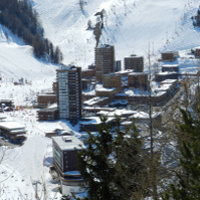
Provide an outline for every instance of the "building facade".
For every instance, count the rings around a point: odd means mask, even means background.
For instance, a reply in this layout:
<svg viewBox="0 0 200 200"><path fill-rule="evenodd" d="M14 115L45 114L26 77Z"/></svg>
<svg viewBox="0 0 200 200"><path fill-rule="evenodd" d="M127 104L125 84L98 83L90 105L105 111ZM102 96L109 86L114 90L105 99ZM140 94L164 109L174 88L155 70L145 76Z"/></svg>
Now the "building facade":
<svg viewBox="0 0 200 200"><path fill-rule="evenodd" d="M81 87L81 68L73 66L63 66L61 69L57 70L58 93L58 103L59 117L60 119L64 119L72 121L78 121L81 117L82 106L81 93L82 88Z"/></svg>
<svg viewBox="0 0 200 200"><path fill-rule="evenodd" d="M74 136L58 136L52 138L53 144L53 164L56 170L60 177L62 190L62 192L64 195L69 188L69 187L73 186L73 189L75 189L74 186L77 186L76 189L77 192L81 190L82 189L78 187L84 185L84 181L79 171L79 167L78 152L79 151L84 147L83 143L77 138Z"/></svg>
<svg viewBox="0 0 200 200"><path fill-rule="evenodd" d="M106 44L101 46L100 46L95 49L95 63L96 77L97 81L102 81L102 78L103 74L107 74L111 73L115 71L115 53L114 46L113 46Z"/></svg>
<svg viewBox="0 0 200 200"><path fill-rule="evenodd" d="M134 55L132 55L129 57L124 58L124 66L125 70L130 69L131 69L135 72L143 72L144 68L144 61L143 57Z"/></svg>

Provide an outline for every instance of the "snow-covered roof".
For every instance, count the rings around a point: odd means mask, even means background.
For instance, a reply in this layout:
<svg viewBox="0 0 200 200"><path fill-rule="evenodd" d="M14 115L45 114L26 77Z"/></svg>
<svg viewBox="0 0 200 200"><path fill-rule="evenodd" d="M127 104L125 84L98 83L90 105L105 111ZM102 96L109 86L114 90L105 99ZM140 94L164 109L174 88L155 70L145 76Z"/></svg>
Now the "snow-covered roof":
<svg viewBox="0 0 200 200"><path fill-rule="evenodd" d="M177 74L177 72L171 72L165 71L167 72L160 72L156 74L162 75L165 76L163 75L173 74Z"/></svg>
<svg viewBox="0 0 200 200"><path fill-rule="evenodd" d="M54 142L58 145L60 149L64 151L65 150L70 150L81 149L85 146L84 145L81 140L80 140L74 136L56 136L58 137L54 137L52 138Z"/></svg>
<svg viewBox="0 0 200 200"><path fill-rule="evenodd" d="M122 70L114 73L117 74L124 74L133 72L135 70L129 69L125 70Z"/></svg>
<svg viewBox="0 0 200 200"><path fill-rule="evenodd" d="M87 117L87 120L84 120L80 121L80 124L86 125L95 124L97 125L102 123L102 122L100 118L96 116L91 116L93 117ZM108 117L107 122L112 121L114 118L115 117Z"/></svg>
<svg viewBox="0 0 200 200"><path fill-rule="evenodd" d="M103 115L110 116L114 116L112 117L116 116L131 115L135 113L135 111L123 109L117 109L112 112L102 111L98 112L98 114Z"/></svg>
<svg viewBox="0 0 200 200"><path fill-rule="evenodd" d="M116 88L104 88L103 85L99 84L97 84L96 87L96 91L100 91L111 92L116 90Z"/></svg>
<svg viewBox="0 0 200 200"><path fill-rule="evenodd" d="M97 103L105 100L109 98L107 97L94 97L94 98L84 101L84 104L88 105L92 105L91 106Z"/></svg>
<svg viewBox="0 0 200 200"><path fill-rule="evenodd" d="M83 109L86 110L100 110L113 111L114 109L115 108L106 107L94 106L96 107L88 106L84 106Z"/></svg>
<svg viewBox="0 0 200 200"><path fill-rule="evenodd" d="M165 91L170 89L172 85L171 83L165 83L167 84L163 84L157 89L155 90L157 91Z"/></svg>
<svg viewBox="0 0 200 200"><path fill-rule="evenodd" d="M1 128L9 130L24 129L25 129L25 126L19 123L15 122L0 122L0 128Z"/></svg>
<svg viewBox="0 0 200 200"><path fill-rule="evenodd" d="M122 109L118 109L112 112L108 112L104 111L99 112L99 114L109 116L130 116L130 118L145 119L149 118L149 113L141 111L133 110ZM152 112L152 117L154 118L158 116L159 115L161 114L158 112L154 112L153 114Z"/></svg>
<svg viewBox="0 0 200 200"><path fill-rule="evenodd" d="M138 89L126 89L125 92L126 95L131 96L144 96L149 95L149 92L147 91L142 90Z"/></svg>
<svg viewBox="0 0 200 200"><path fill-rule="evenodd" d="M95 90L91 90L89 91L84 91L83 94L86 95L96 95L96 91Z"/></svg>
<svg viewBox="0 0 200 200"><path fill-rule="evenodd" d="M48 96L46 97L52 96L56 96L56 94L54 93L44 93L42 94L37 95L40 96Z"/></svg>
<svg viewBox="0 0 200 200"><path fill-rule="evenodd" d="M177 82L177 79L167 79L165 80L160 82L160 84L168 84L166 83L170 84L169 83L173 84L173 83Z"/></svg>
<svg viewBox="0 0 200 200"><path fill-rule="evenodd" d="M148 75L148 73L146 72L132 72L128 74L131 75L135 75L133 76L142 75Z"/></svg>
<svg viewBox="0 0 200 200"><path fill-rule="evenodd" d="M107 44L100 44L99 43L98 48L112 48L114 46Z"/></svg>
<svg viewBox="0 0 200 200"><path fill-rule="evenodd" d="M143 58L143 56L139 56L135 54L133 54L127 57L124 58Z"/></svg>
<svg viewBox="0 0 200 200"><path fill-rule="evenodd" d="M163 65L162 66L162 67L167 68L176 68L180 66L177 64L165 64Z"/></svg>

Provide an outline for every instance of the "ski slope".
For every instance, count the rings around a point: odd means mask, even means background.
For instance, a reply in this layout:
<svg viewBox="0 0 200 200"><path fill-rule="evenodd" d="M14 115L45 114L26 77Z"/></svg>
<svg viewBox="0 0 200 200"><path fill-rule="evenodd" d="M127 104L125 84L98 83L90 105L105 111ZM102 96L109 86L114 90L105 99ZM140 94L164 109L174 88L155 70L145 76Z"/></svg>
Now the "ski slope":
<svg viewBox="0 0 200 200"><path fill-rule="evenodd" d="M0 75L8 79L18 80L19 78L23 78L28 80L29 81L33 81L40 80L46 77L50 77L55 76L56 67L38 60L33 55L32 47L24 44L24 42L20 39L11 33L8 29L3 26L0 25Z"/></svg>
<svg viewBox="0 0 200 200"><path fill-rule="evenodd" d="M30 106L36 99L37 94L43 90L50 89L54 80L56 79L56 72L57 66L42 62L34 57L32 51L32 47L24 44L24 42L20 39L14 35L5 27L0 25L0 79L1 77L0 84L0 99L9 99L13 100L13 101L16 106L21 105L26 106ZM28 83L25 85L14 85L14 82L18 82L21 78Z"/></svg>
<svg viewBox="0 0 200 200"><path fill-rule="evenodd" d="M95 40L92 31L87 31L87 24L90 19L93 25L95 25L96 21L95 13L104 9L105 11L105 27L101 39L101 43L109 43L115 45L116 49L116 59L123 59L124 57L134 53L146 56L148 51L148 46L150 46L154 55L158 55L160 51L177 49L180 50L191 48L199 45L200 41L200 35L198 30L193 28L191 18L196 12L199 6L199 0L193 0L135 0L82 0L83 10L80 9L79 0L61 0L57 1L51 0L32 0L34 7L38 12L47 37L54 42L54 44L59 46L64 54L64 63L74 63L84 68L89 64L94 63L94 54Z"/></svg>

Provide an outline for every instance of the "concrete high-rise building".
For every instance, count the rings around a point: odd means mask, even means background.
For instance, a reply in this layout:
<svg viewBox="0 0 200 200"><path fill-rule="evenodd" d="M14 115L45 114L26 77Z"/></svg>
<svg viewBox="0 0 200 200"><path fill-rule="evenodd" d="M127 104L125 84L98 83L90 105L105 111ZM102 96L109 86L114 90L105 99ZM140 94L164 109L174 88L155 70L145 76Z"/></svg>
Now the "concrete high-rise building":
<svg viewBox="0 0 200 200"><path fill-rule="evenodd" d="M80 119L81 117L82 106L81 95L82 97L81 90L81 68L73 66L62 66L62 68L58 70L57 71L58 92L58 100L59 118L62 119L66 119L72 121L76 121Z"/></svg>
<svg viewBox="0 0 200 200"><path fill-rule="evenodd" d="M95 49L95 63L96 77L97 81L98 81L102 82L102 78L103 74L107 74L111 73L115 71L115 55L114 46L108 45L109 44L105 44L100 46Z"/></svg>
<svg viewBox="0 0 200 200"><path fill-rule="evenodd" d="M144 61L143 57L134 55L129 56L131 57L125 57L124 60L124 66L125 70L127 69L131 69L135 72L143 72L144 68Z"/></svg>

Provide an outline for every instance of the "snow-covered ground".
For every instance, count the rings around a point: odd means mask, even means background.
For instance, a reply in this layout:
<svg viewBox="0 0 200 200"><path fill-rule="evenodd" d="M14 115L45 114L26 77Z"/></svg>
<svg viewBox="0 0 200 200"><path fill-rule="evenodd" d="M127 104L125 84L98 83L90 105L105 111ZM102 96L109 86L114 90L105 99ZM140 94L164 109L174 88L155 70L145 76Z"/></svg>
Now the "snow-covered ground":
<svg viewBox="0 0 200 200"><path fill-rule="evenodd" d="M39 60L34 57L32 51L32 47L24 44L23 41L14 35L5 27L0 25L0 79L1 77L0 84L0 99L12 99L16 105L30 105L31 102L35 100L36 94L42 90L48 89L52 88L52 84L56 77L56 72L57 66L49 64ZM14 87L14 82L19 82L19 79L22 79L28 84L24 85L15 85Z"/></svg>
<svg viewBox="0 0 200 200"><path fill-rule="evenodd" d="M8 121L16 121L21 123L25 125L27 132L27 139L23 145L19 147L11 148L7 148L2 162L0 165L0 200L7 199L18 200L21 195L27 199L31 200L35 199L36 183L38 183L37 190L38 195L44 197L44 183L47 190L47 196L49 200L61 196L58 190L58 185L52 183L51 177L49 173L49 167L52 162L52 142L50 138L45 137L45 132L50 132L57 128L62 128L66 125L61 122L43 122L41 123L36 121L36 110L22 110L3 114L6 116ZM0 152L3 152L3 147Z"/></svg>
<svg viewBox="0 0 200 200"><path fill-rule="evenodd" d="M188 49L199 45L200 41L200 37L199 30L193 27L191 17L196 14L199 4L198 0L140 0L79 0L61 0L57 1L53 0L32 0L34 7L38 12L47 37L60 47L64 54L64 63L70 63L72 62L84 68L89 64L94 63L94 53L95 41L92 31L87 31L87 24L90 19L93 26L96 22L95 13L104 9L105 11L105 28L100 42L105 43L114 44L116 48L116 58L121 59L133 53L147 56L149 43L153 54L158 55L159 51L179 49L178 50ZM83 7L83 11L81 11L79 2L82 2Z"/></svg>
<svg viewBox="0 0 200 200"><path fill-rule="evenodd" d="M55 78L56 66L40 61L34 57L32 51L32 47L24 44L20 39L11 33L8 29L3 26L0 25L0 74L3 78L12 80L16 81L20 78L23 78L28 80L26 81L31 81L44 80L50 77L51 77Z"/></svg>
<svg viewBox="0 0 200 200"><path fill-rule="evenodd" d="M0 200L10 200L27 199L34 200L36 187L38 187L38 196L44 195L42 183L46 183L48 199L58 198L60 195L57 191L58 185L51 183L51 178L48 172L52 157L52 148L51 139L45 137L45 132L61 127L60 122L50 123L42 123L36 122L36 110L21 110L8 113L4 113L8 121L14 121L25 125L27 132L27 139L23 145L19 147L9 148L8 147L1 163L1 157L5 147L0 147ZM56 77L56 72L57 66L46 63L35 58L32 53L32 47L24 44L22 40L21 40L4 27L0 25L0 99L9 99L13 100L16 106L31 106L36 99L37 93L51 88L52 84ZM25 84L19 85L14 85L14 82L19 83L19 79L23 79Z"/></svg>

